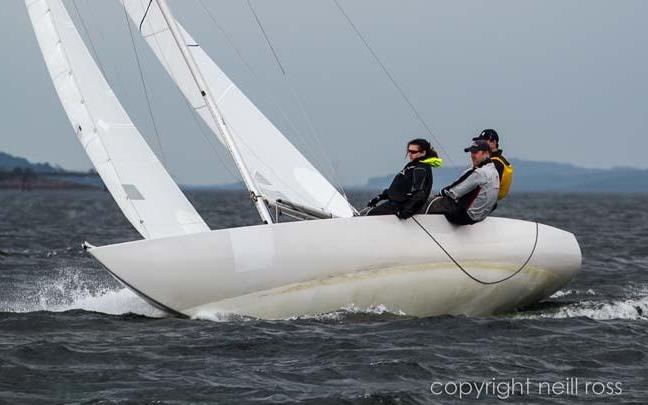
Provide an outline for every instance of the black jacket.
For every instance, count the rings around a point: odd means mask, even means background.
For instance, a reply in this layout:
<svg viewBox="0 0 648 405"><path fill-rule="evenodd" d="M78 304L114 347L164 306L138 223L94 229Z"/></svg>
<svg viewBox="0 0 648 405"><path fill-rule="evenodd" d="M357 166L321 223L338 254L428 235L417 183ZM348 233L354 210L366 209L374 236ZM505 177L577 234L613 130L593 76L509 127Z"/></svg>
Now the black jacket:
<svg viewBox="0 0 648 405"><path fill-rule="evenodd" d="M390 186L381 193L378 197L382 200L386 199L401 206L400 210L410 215L418 211L424 204L427 200L431 192L433 183L432 166L439 166L440 159L436 158L417 159L408 163L395 177Z"/></svg>

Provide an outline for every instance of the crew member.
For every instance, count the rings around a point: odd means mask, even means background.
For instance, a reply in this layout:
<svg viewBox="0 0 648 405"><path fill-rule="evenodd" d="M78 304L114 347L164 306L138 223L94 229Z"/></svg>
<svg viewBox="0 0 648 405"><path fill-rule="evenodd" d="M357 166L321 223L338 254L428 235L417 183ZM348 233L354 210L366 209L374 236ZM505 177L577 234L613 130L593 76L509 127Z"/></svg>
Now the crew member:
<svg viewBox="0 0 648 405"><path fill-rule="evenodd" d="M487 142L491 149L491 159L496 168L500 178L500 187L498 196L498 200L502 200L509 192L513 177L513 167L507 159L503 156L502 151L499 147L499 134L493 129L485 129L480 134L480 135L472 139L474 141L479 140L483 140Z"/></svg>
<svg viewBox="0 0 648 405"><path fill-rule="evenodd" d="M407 155L410 162L395 177L389 187L376 197L369 201L368 206L369 210L366 215L384 215L395 214L401 219L407 219L416 213L423 207L431 192L433 182L432 167L441 167L442 161L426 139L415 139L407 143Z"/></svg>
<svg viewBox="0 0 648 405"><path fill-rule="evenodd" d="M441 195L432 200L426 210L426 214L444 214L449 221L458 225L467 225L479 222L486 218L493 210L496 204L499 191L499 177L496 169L490 157L490 145L483 140L476 140L463 151L471 153L472 167L466 171L453 183L442 189Z"/></svg>

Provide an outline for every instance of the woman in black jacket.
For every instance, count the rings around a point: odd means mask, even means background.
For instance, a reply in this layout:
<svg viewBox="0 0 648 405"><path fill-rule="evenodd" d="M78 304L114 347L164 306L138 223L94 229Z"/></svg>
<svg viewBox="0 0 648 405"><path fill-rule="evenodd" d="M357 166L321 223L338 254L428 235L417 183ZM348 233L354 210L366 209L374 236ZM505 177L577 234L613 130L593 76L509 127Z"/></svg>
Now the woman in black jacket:
<svg viewBox="0 0 648 405"><path fill-rule="evenodd" d="M406 219L417 213L427 200L430 194L433 182L432 167L441 167L442 161L426 139L415 139L407 143L407 155L410 161L395 177L389 187L376 197L369 201L368 206L369 210L366 215L386 215L395 214L401 219Z"/></svg>

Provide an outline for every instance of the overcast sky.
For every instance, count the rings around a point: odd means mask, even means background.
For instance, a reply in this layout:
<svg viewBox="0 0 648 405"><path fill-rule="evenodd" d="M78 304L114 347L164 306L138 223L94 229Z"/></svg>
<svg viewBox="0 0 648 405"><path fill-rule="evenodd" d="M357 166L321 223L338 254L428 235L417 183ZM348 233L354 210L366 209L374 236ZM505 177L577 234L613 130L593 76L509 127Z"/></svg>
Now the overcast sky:
<svg viewBox="0 0 648 405"><path fill-rule="evenodd" d="M502 146L509 157L566 162L589 167L633 166L647 169L648 129L648 23L648 0L573 0L529 1L509 0L433 1L338 0L433 131L440 153L456 164L464 164L467 158L461 151L474 134L487 127L497 128L503 140ZM404 164L405 141L415 137L431 138L331 0L251 0L287 74L283 76L244 0L203 0L215 21L198 1L171 1L175 14L214 59L272 121L328 176L348 184L362 184L371 176L393 173ZM126 109L179 183L206 184L236 181L233 166L220 147L212 147L201 127L187 109L184 100L139 36L135 39L160 136L154 135L122 8L116 0L66 0L65 5L76 20L78 9L110 82ZM22 0L3 0L0 10L0 55L2 130L0 134L0 150L38 161L48 161L73 170L91 167L64 114L47 73Z"/></svg>

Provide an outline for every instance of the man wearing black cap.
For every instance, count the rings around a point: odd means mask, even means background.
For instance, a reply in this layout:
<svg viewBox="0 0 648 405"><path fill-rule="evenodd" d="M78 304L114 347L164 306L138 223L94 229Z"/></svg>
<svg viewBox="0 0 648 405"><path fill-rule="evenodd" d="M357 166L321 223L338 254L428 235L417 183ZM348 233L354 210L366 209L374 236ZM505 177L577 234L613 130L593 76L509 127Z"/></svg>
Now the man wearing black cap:
<svg viewBox="0 0 648 405"><path fill-rule="evenodd" d="M504 199L508 193L512 182L513 172L513 167L506 158L502 155L502 151L499 147L499 134L493 129L484 129L480 134L480 135L472 139L473 141L482 140L486 141L489 145L491 149L491 158L498 172L500 179L500 188L498 196L498 200Z"/></svg>
<svg viewBox="0 0 648 405"><path fill-rule="evenodd" d="M500 180L496 169L490 158L491 148L485 140L476 140L467 148L463 151L470 152L473 166L461 175L455 182L441 190L441 195L434 199L428 206L426 210L426 214L444 214L449 221L458 225L474 224L483 220L492 212L497 202Z"/></svg>

